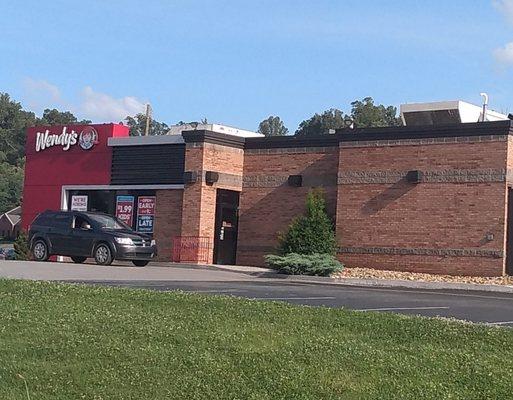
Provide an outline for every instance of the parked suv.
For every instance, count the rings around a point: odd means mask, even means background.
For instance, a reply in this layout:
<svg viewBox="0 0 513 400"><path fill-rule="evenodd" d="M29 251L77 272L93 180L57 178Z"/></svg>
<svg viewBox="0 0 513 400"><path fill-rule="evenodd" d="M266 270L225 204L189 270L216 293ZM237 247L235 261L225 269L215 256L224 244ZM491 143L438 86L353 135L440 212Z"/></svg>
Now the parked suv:
<svg viewBox="0 0 513 400"><path fill-rule="evenodd" d="M67 211L45 211L36 217L29 228L29 234L28 239L33 256L36 261L44 261L53 255L68 256L76 263L82 263L88 258L93 257L98 265L109 265L115 260L131 260L135 266L144 266L157 255L157 248L155 242L149 236L135 232L128 226L114 217L102 213Z"/></svg>

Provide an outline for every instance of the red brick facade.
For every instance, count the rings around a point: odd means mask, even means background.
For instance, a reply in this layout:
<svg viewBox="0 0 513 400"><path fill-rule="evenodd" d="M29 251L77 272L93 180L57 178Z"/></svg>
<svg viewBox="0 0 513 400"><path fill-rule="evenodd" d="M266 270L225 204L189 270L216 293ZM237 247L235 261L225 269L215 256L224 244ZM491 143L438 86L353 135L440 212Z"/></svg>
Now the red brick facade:
<svg viewBox="0 0 513 400"><path fill-rule="evenodd" d="M184 190L171 195L164 192L158 195L156 230L162 238L177 235L189 237L205 237L209 242L208 262L214 262L215 213L217 188L240 192L238 234L236 263L243 265L264 265L264 256L274 251L278 243L278 234L286 230L292 219L303 212L306 195L311 188L321 187L325 190L328 212L333 217L339 247L338 258L347 265L385 269L451 274L482 275L500 275L508 273L507 261L508 245L507 230L509 169L513 168L513 142L509 138L510 124L506 121L498 123L463 124L446 127L364 129L311 138L260 138L231 141L222 135L184 135L186 143L185 171L197 177L185 183ZM289 175L301 175L302 183L298 188L288 183ZM217 172L218 180L212 184L206 181L207 170ZM169 254L169 248L164 247L164 254ZM159 215L163 208L166 215Z"/></svg>
<svg viewBox="0 0 513 400"><path fill-rule="evenodd" d="M371 147L361 147L357 143L340 147L340 155L337 218L337 235L341 249L339 258L349 266L355 266L423 272L474 275L502 275L505 267L503 254L505 238L506 183L502 172L506 166L507 140L499 139L458 143L438 143L411 145L404 143L391 146L377 144ZM405 181L403 171L422 170L425 178L418 184L412 184Z"/></svg>

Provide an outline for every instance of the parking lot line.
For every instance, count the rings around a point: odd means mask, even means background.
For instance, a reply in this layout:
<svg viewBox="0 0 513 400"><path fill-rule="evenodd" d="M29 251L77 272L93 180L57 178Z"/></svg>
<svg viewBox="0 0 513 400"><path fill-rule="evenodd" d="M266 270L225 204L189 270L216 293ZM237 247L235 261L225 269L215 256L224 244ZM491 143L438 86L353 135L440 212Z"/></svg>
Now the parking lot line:
<svg viewBox="0 0 513 400"><path fill-rule="evenodd" d="M331 300L337 298L335 297L251 297L250 300Z"/></svg>
<svg viewBox="0 0 513 400"><path fill-rule="evenodd" d="M513 324L513 321L501 321L497 322L490 322L486 324L493 325L506 325Z"/></svg>
<svg viewBox="0 0 513 400"><path fill-rule="evenodd" d="M392 311L411 310L421 310L442 309L449 309L449 307L441 307L435 306L437 307L400 307L380 308L361 309L355 310L358 311Z"/></svg>

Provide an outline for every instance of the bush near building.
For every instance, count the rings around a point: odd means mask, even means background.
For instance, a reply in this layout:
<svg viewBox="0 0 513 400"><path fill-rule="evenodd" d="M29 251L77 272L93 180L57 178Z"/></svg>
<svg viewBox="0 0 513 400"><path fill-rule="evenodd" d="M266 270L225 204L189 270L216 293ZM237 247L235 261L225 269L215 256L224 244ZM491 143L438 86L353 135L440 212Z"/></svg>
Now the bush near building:
<svg viewBox="0 0 513 400"><path fill-rule="evenodd" d="M284 273L297 275L301 274L327 276L342 269L343 265L335 258L336 252L336 238L333 224L327 213L323 190L315 189L309 192L307 197L305 214L294 219L287 231L279 237L278 255L269 255L265 257L267 265Z"/></svg>
<svg viewBox="0 0 513 400"><path fill-rule="evenodd" d="M20 232L17 238L14 243L14 247L16 258L16 260L29 260L30 258L30 250L27 236L25 232Z"/></svg>
<svg viewBox="0 0 513 400"><path fill-rule="evenodd" d="M278 255L266 255L266 263L273 268L278 270L280 272L292 275L305 275L328 276L343 269L342 264L333 255L327 254L316 254L303 255L294 253L290 253L282 256Z"/></svg>

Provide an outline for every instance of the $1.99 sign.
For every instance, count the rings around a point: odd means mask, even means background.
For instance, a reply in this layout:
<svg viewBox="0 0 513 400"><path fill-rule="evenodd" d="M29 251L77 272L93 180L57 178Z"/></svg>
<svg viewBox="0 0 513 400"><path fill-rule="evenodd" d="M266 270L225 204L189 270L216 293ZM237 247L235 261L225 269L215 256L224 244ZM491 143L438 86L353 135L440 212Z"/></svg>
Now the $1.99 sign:
<svg viewBox="0 0 513 400"><path fill-rule="evenodd" d="M117 196L116 207L116 216L119 220L123 222L129 226L132 226L133 222L134 197L135 196L128 196L122 195L124 196Z"/></svg>

